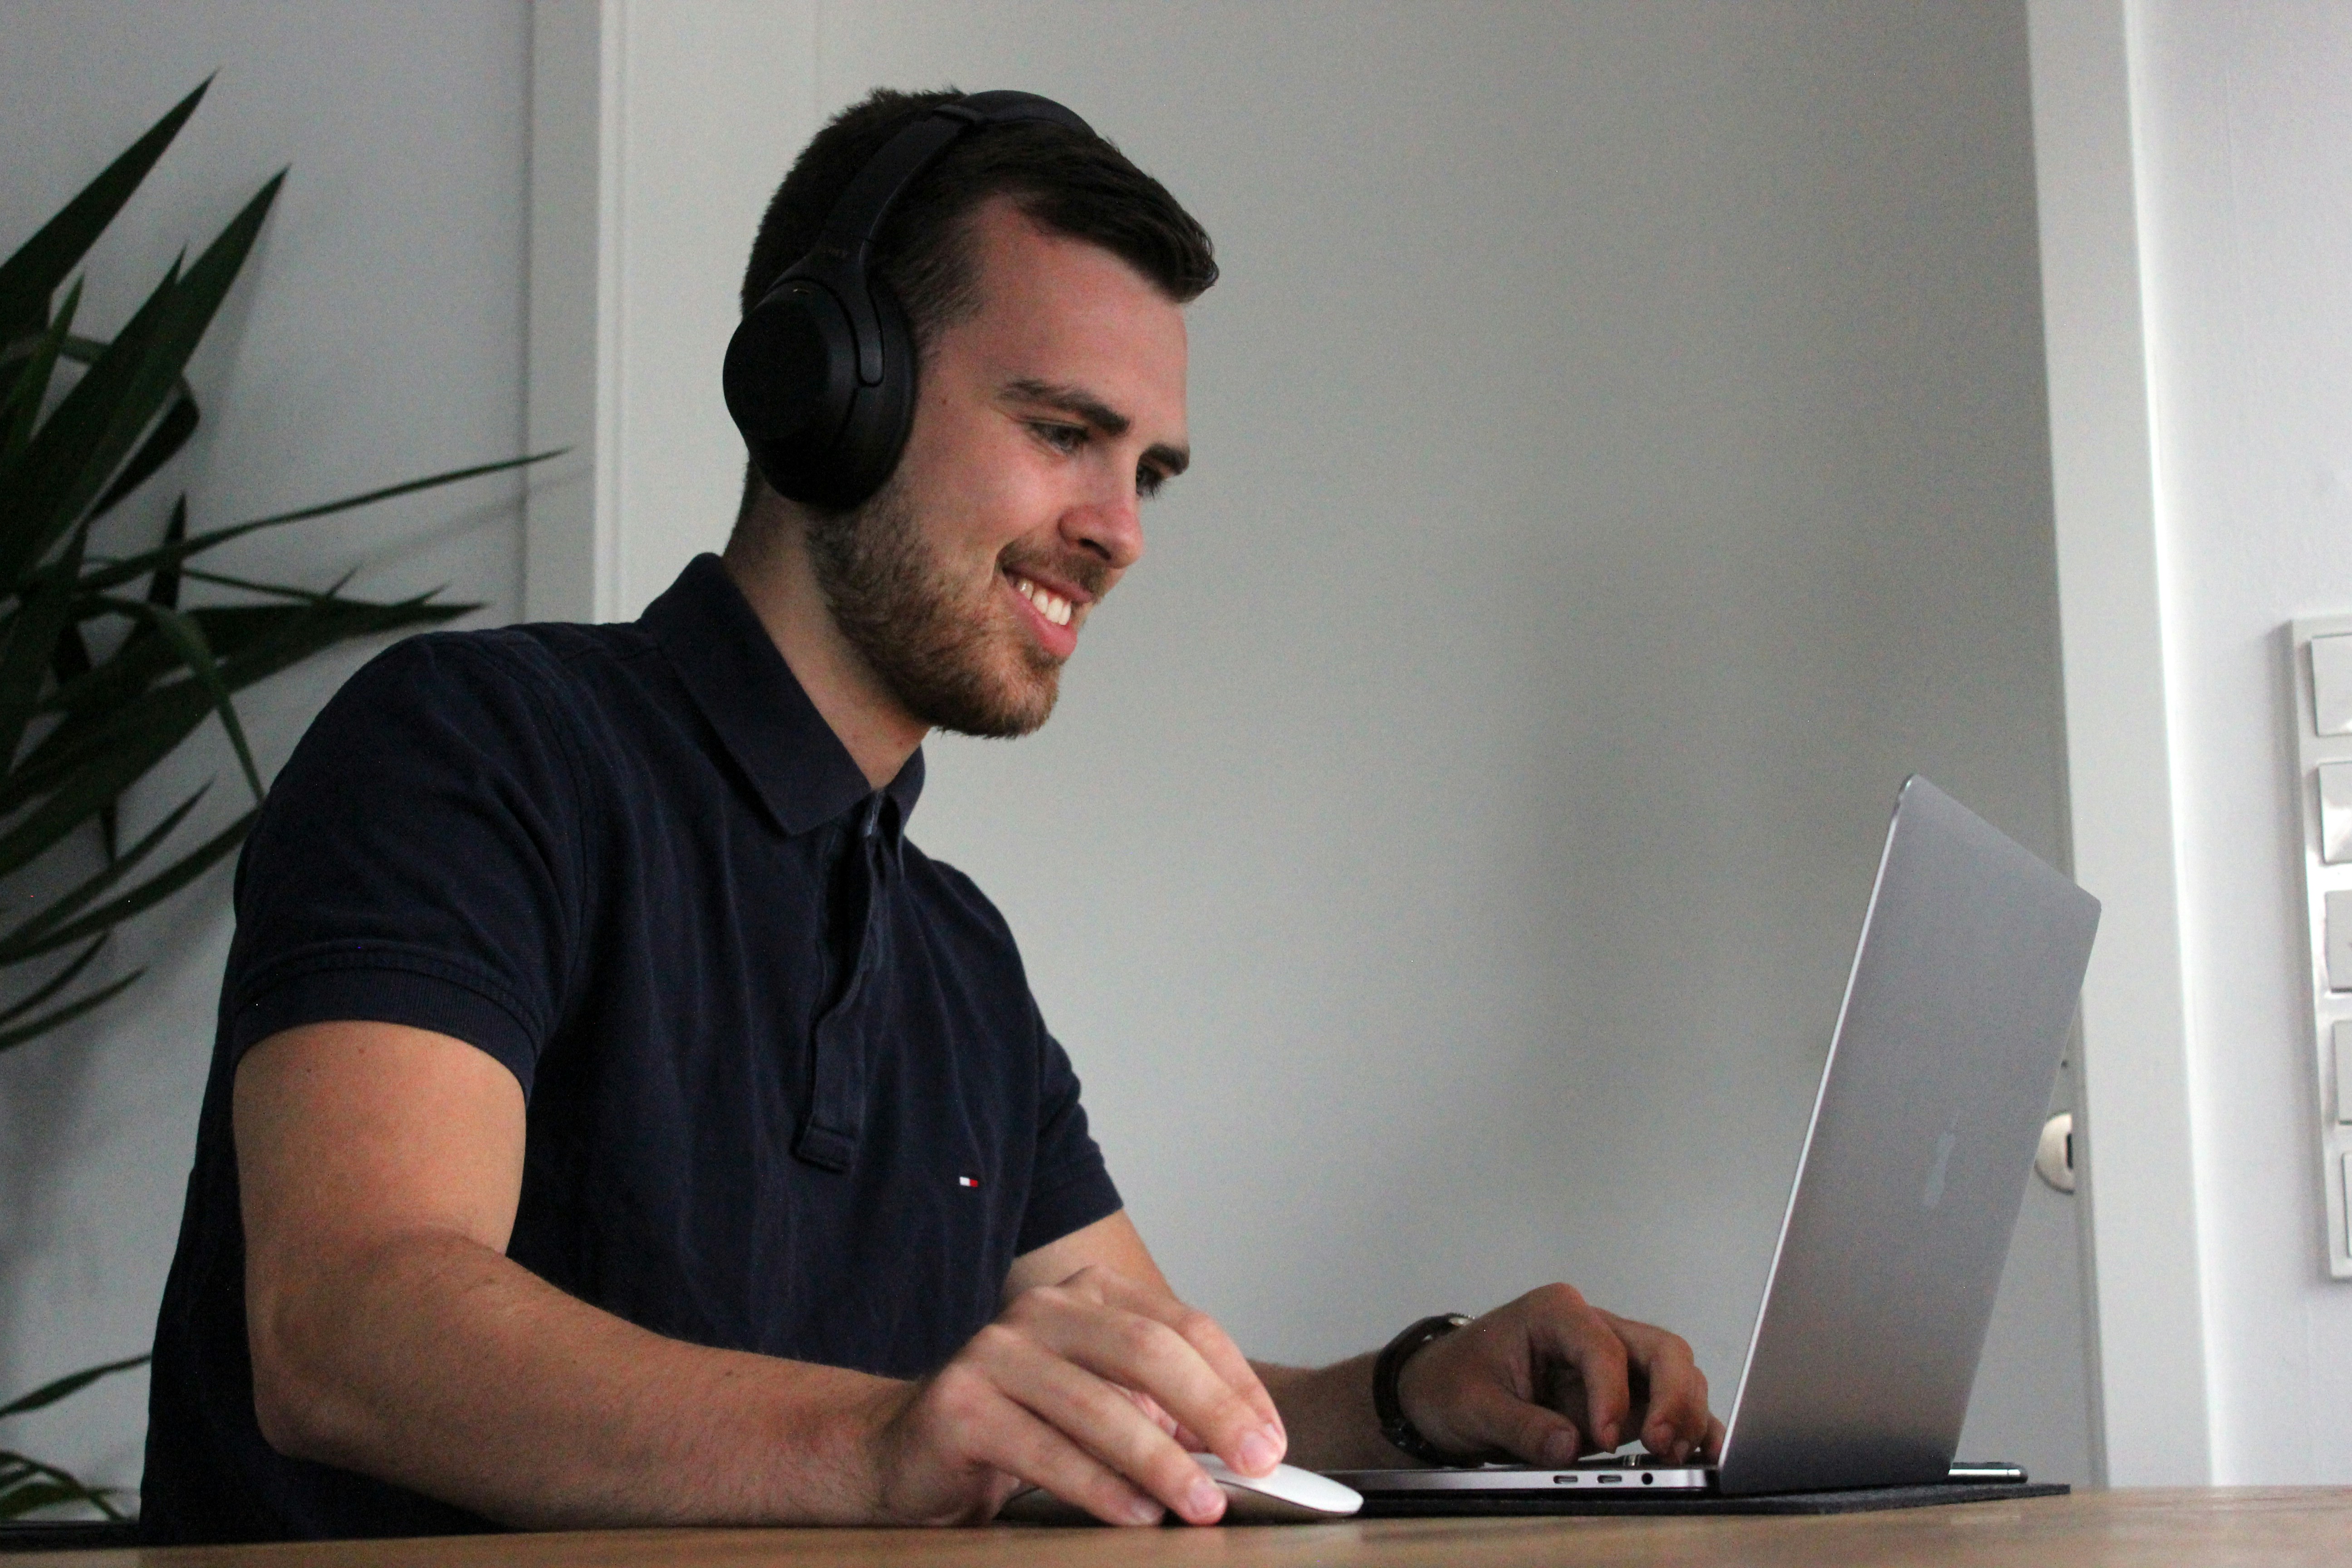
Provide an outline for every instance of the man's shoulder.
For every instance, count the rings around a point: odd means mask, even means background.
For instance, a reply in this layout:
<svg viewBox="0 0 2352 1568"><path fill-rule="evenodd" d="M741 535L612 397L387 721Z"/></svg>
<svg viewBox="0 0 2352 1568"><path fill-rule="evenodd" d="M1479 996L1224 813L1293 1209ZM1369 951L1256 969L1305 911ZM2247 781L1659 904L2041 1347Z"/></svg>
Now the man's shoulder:
<svg viewBox="0 0 2352 1568"><path fill-rule="evenodd" d="M908 879L926 891L931 914L962 928L971 938L999 947L1017 959L1017 948L1008 923L999 910L970 876L952 864L929 857L909 839L903 845Z"/></svg>
<svg viewBox="0 0 2352 1568"><path fill-rule="evenodd" d="M617 706L625 708L645 685L645 664L657 649L649 635L635 624L594 625L533 623L490 628L430 632L406 637L381 652L357 671L331 700L322 720L331 724L404 710L430 712L447 723L464 724L469 716L488 720L501 715L541 724L568 721L567 729L611 716Z"/></svg>
<svg viewBox="0 0 2352 1568"><path fill-rule="evenodd" d="M656 651L656 643L641 626L632 623L602 625L549 622L470 629L433 631L405 637L377 655L353 679L352 686L392 690L436 685L535 688L546 691L594 685L610 669L636 663Z"/></svg>
<svg viewBox="0 0 2352 1568"><path fill-rule="evenodd" d="M634 625L584 626L552 623L422 634L403 639L373 657L344 683L308 728L271 795L297 798L321 789L346 794L362 779L396 795L433 777L474 779L486 788L492 774L533 778L568 796L584 799L602 760L635 747L674 701L663 689L650 637Z"/></svg>

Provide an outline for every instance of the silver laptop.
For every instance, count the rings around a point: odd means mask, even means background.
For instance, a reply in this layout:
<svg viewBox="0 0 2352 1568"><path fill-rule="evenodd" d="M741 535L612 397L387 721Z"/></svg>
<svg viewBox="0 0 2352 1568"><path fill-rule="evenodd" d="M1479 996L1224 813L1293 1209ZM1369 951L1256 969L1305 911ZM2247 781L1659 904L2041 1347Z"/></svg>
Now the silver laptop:
<svg viewBox="0 0 2352 1568"><path fill-rule="evenodd" d="M1718 1465L1675 1465L1643 1456L1542 1468L1510 1466L1334 1472L1370 1500L1414 1500L1417 1512L1451 1500L1533 1500L1535 1492L1637 1498L1697 1490L1738 1495L2025 1479L2005 1467L1954 1467L1954 1455L2018 1211L2100 914L2097 900L1916 774L1899 794Z"/></svg>

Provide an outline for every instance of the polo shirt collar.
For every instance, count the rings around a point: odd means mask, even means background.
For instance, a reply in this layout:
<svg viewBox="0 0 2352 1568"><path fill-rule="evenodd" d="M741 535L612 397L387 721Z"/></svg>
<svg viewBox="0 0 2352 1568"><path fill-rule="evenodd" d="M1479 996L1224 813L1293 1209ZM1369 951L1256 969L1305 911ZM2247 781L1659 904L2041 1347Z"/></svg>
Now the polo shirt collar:
<svg viewBox="0 0 2352 1568"><path fill-rule="evenodd" d="M801 685L763 626L716 554L703 553L692 560L671 586L647 606L641 618L778 826L796 837L862 805L863 824L884 837L894 851L921 790L925 769L919 746L888 785L876 792Z"/></svg>

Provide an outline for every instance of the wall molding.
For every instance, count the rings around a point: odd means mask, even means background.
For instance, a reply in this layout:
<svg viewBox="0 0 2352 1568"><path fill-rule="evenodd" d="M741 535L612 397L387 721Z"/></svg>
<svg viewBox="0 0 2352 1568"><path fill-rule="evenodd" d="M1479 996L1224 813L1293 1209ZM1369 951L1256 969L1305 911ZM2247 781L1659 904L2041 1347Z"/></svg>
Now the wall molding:
<svg viewBox="0 0 2352 1568"><path fill-rule="evenodd" d="M760 213L791 158L815 129L816 0L537 0L532 15L528 433L533 449L571 448L535 475L527 497L523 604L529 619L609 620L634 617L696 552L722 545L739 499L744 455L719 398L719 361L736 317L735 291Z"/></svg>
<svg viewBox="0 0 2352 1568"><path fill-rule="evenodd" d="M2083 995L2082 1107L2089 1309L2095 1336L2096 1438L2109 1485L2207 1484L2212 1476L2212 1442L2196 1189L2187 1003L2158 523L2127 0L2028 0L2072 841L2075 878L2104 900L2103 923Z"/></svg>

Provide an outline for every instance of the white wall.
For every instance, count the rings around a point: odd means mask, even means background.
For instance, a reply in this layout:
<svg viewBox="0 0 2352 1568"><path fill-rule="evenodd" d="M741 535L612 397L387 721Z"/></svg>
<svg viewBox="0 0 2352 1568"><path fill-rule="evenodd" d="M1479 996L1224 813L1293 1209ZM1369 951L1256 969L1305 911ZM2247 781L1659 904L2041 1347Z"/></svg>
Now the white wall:
<svg viewBox="0 0 2352 1568"><path fill-rule="evenodd" d="M2215 6L2186 0L2133 0L2134 108L2145 237L2163 606L2181 861L2199 1214L2215 1479L2219 1482L2352 1482L2352 1284L2326 1279L2300 881L2291 702L2279 628L2289 617L2352 609L2352 166L2343 155L2352 138L2352 13L2326 4Z"/></svg>
<svg viewBox="0 0 2352 1568"><path fill-rule="evenodd" d="M207 240L274 169L293 164L277 210L191 373L206 424L125 529L153 531L175 487L185 487L197 525L214 525L520 450L522 406L527 17L520 3L440 0L290 5L255 0L144 7L95 0L0 0L1 254L16 246L166 108L215 69L213 91L91 262L82 319L103 331L121 323L178 250ZM146 1345L175 1236L229 926L225 868L118 940L111 972L146 963L149 974L124 1000L82 1026L0 1057L0 1394ZM321 586L364 563L352 591L392 597L446 584L495 623L520 609L519 485L503 479L260 537L219 552L221 569ZM28 1447L119 1483L136 1483L144 1423L144 1377L134 1375L10 1426L0 1445ZM241 707L266 773L280 763L318 706L365 654L331 656L253 691ZM204 775L221 779L205 810L223 822L237 808L234 763L208 733L133 795L129 816L150 821Z"/></svg>

